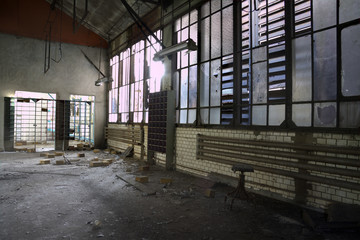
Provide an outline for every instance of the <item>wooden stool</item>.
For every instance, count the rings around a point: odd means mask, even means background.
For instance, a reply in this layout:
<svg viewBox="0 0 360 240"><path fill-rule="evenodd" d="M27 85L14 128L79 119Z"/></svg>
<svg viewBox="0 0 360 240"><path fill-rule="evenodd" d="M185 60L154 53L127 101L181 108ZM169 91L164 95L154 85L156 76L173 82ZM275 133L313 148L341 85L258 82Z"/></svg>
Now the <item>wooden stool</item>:
<svg viewBox="0 0 360 240"><path fill-rule="evenodd" d="M249 197L245 190L245 172L254 172L254 170L252 166L244 164L237 164L232 166L232 171L235 172L240 171L238 185L234 191L228 193L225 197L224 203L226 204L227 198L232 198L230 206L230 209L232 209L232 206L235 199L240 199L240 200L245 198L247 201L249 198Z"/></svg>

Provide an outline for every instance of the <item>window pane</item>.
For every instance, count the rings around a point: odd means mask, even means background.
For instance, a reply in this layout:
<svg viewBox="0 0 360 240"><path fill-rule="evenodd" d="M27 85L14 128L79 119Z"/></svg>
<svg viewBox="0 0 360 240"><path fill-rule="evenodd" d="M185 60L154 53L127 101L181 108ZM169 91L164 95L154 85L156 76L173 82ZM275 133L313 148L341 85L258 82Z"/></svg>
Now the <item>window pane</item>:
<svg viewBox="0 0 360 240"><path fill-rule="evenodd" d="M347 128L356 128L360 127L360 103L359 101L357 102L344 102L340 103L340 127Z"/></svg>
<svg viewBox="0 0 360 240"><path fill-rule="evenodd" d="M196 119L196 110L192 109L194 110L189 110L188 115L189 115L188 118L188 122L189 124L193 124Z"/></svg>
<svg viewBox="0 0 360 240"><path fill-rule="evenodd" d="M340 23L342 23L353 20L357 18L360 18L360 1L356 0L340 0L340 4L339 13Z"/></svg>
<svg viewBox="0 0 360 240"><path fill-rule="evenodd" d="M189 68L189 108L194 108L196 107L197 97L197 66L194 66Z"/></svg>
<svg viewBox="0 0 360 240"><path fill-rule="evenodd" d="M210 124L220 124L220 108L211 108L210 111Z"/></svg>
<svg viewBox="0 0 360 240"><path fill-rule="evenodd" d="M214 58L219 57L221 52L221 29L220 12L217 13L211 16L211 57Z"/></svg>
<svg viewBox="0 0 360 240"><path fill-rule="evenodd" d="M205 62L207 63L201 64L200 75L200 106L205 107L209 106L209 62Z"/></svg>
<svg viewBox="0 0 360 240"><path fill-rule="evenodd" d="M269 108L269 125L274 126L279 126L285 119L285 106L284 104L282 105L270 105Z"/></svg>
<svg viewBox="0 0 360 240"><path fill-rule="evenodd" d="M342 83L342 92L343 96L360 96L360 69L359 65L360 55L360 24L348 27L342 30L341 34L341 57L342 71L341 70L342 79L341 77Z"/></svg>
<svg viewBox="0 0 360 240"><path fill-rule="evenodd" d="M223 23L222 30L222 41L223 55L231 54L233 51L233 7L231 6L223 10L223 15L222 13L223 20L222 25Z"/></svg>
<svg viewBox="0 0 360 240"><path fill-rule="evenodd" d="M311 126L311 104L293 104L292 107L292 119L294 123L298 126Z"/></svg>
<svg viewBox="0 0 360 240"><path fill-rule="evenodd" d="M257 63L258 62L267 60L267 47L259 47L252 49L252 59L253 63Z"/></svg>
<svg viewBox="0 0 360 240"><path fill-rule="evenodd" d="M316 0L311 2L313 2L313 24L314 30L316 30L328 27L333 25L336 24L336 4L337 6L336 0Z"/></svg>
<svg viewBox="0 0 360 240"><path fill-rule="evenodd" d="M184 28L184 27L189 25L189 14L185 14L182 18L182 28Z"/></svg>
<svg viewBox="0 0 360 240"><path fill-rule="evenodd" d="M267 111L267 107L265 106L253 106L252 109L252 124L255 125L266 125Z"/></svg>
<svg viewBox="0 0 360 240"><path fill-rule="evenodd" d="M201 22L201 61L205 61L209 59L209 54L210 48L209 50L210 44L210 21L208 17Z"/></svg>
<svg viewBox="0 0 360 240"><path fill-rule="evenodd" d="M267 101L267 63L265 62L261 62L259 63L253 64L253 72L252 76L253 82L253 102L254 104L261 103L266 103Z"/></svg>
<svg viewBox="0 0 360 240"><path fill-rule="evenodd" d="M210 2L206 2L206 3L202 5L201 10L201 18L203 18L209 15L210 13Z"/></svg>
<svg viewBox="0 0 360 240"><path fill-rule="evenodd" d="M212 13L219 10L221 6L221 0L211 0L211 11Z"/></svg>
<svg viewBox="0 0 360 240"><path fill-rule="evenodd" d="M337 54L336 53L336 29L333 28L325 31L314 34L314 100L332 100L336 99L337 80L336 61Z"/></svg>
<svg viewBox="0 0 360 240"><path fill-rule="evenodd" d="M197 40L198 29L197 24L195 24L190 27L190 37L198 46L198 38ZM197 62L197 53L199 52L195 51L191 51L189 54L190 60L190 65L196 64Z"/></svg>
<svg viewBox="0 0 360 240"><path fill-rule="evenodd" d="M312 71L311 66L312 68L311 43L311 36L306 36L293 40L293 74L292 85L293 83L292 90L292 97L293 101L310 101L312 97Z"/></svg>
<svg viewBox="0 0 360 240"><path fill-rule="evenodd" d="M180 113L180 123L182 124L186 124L187 122L187 110L181 110Z"/></svg>
<svg viewBox="0 0 360 240"><path fill-rule="evenodd" d="M203 124L208 124L209 122L209 109L202 109L200 110L201 122Z"/></svg>
<svg viewBox="0 0 360 240"><path fill-rule="evenodd" d="M317 127L336 127L336 118L337 114L336 107L336 103L315 103L314 108L314 126Z"/></svg>
<svg viewBox="0 0 360 240"><path fill-rule="evenodd" d="M195 23L198 19L197 20L198 16L198 11L197 10L193 10L192 12L191 10L190 17L190 24L191 24Z"/></svg>
<svg viewBox="0 0 360 240"><path fill-rule="evenodd" d="M181 108L185 108L188 107L188 69L185 69L181 70L181 89L180 98Z"/></svg>
<svg viewBox="0 0 360 240"><path fill-rule="evenodd" d="M210 103L211 106L218 106L220 105L221 87L221 63L219 58L218 60L211 61L211 76Z"/></svg>

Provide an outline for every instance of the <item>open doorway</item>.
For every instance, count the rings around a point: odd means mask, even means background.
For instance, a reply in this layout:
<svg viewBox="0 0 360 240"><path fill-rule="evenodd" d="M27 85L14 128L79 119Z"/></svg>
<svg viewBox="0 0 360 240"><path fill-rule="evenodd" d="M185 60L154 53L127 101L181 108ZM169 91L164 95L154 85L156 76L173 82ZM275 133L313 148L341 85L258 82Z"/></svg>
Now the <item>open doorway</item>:
<svg viewBox="0 0 360 240"><path fill-rule="evenodd" d="M14 107L14 148L19 151L36 152L55 150L55 124L56 102L56 93L46 93L22 91L15 91Z"/></svg>
<svg viewBox="0 0 360 240"><path fill-rule="evenodd" d="M69 122L70 128L69 133L70 137L69 146L77 146L77 144L83 144L94 145L94 110L95 96L71 95L70 98L70 124Z"/></svg>

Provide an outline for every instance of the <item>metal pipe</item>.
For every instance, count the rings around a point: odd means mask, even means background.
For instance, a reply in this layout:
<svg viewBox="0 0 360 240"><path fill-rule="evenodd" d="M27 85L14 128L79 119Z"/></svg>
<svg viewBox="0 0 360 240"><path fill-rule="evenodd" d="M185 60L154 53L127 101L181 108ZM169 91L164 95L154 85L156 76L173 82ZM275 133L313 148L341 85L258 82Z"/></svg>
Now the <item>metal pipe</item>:
<svg viewBox="0 0 360 240"><path fill-rule="evenodd" d="M300 179L306 180L312 182L314 182L324 184L331 186L335 186L348 189L360 191L360 185L357 183L353 183L340 180L338 180L322 177L311 175L306 175L294 172L278 169L271 168L257 165L253 165L254 169L258 171L266 172L283 176ZM216 162L224 164L231 165L235 164L240 162L234 161L226 160L218 158L211 156L212 157L206 156L199 156L199 158L205 160L213 162Z"/></svg>
<svg viewBox="0 0 360 240"><path fill-rule="evenodd" d="M331 147L326 146L306 145L296 145L292 143L272 142L267 141L249 140L244 140L232 138L218 137L207 136L199 134L199 139L204 140L231 143L241 144L245 144L253 146L273 147L280 148L290 148L296 150L300 150L320 152L334 153L343 154L360 155L360 148L338 147L331 146Z"/></svg>
<svg viewBox="0 0 360 240"><path fill-rule="evenodd" d="M206 153L212 156L223 156L231 158L239 159L248 160L261 163L265 163L282 166L298 169L301 169L315 171L323 173L327 173L347 176L351 177L360 178L360 171L329 167L327 166L321 166L317 165L294 162L283 160L269 158L261 156L252 156L244 154L234 153L221 151L217 150L213 150L201 149L198 153L201 159L202 153Z"/></svg>
<svg viewBox="0 0 360 240"><path fill-rule="evenodd" d="M278 157L291 158L296 159L300 159L310 161L322 162L326 163L337 164L355 167L360 167L360 163L358 160L352 159L339 158L324 156L310 155L306 155L295 152L289 152L274 150L269 150L254 148L247 146L242 146L236 145L238 146L225 145L221 143L198 142L198 147L205 147L228 150L231 151L244 152L257 154L268 155L272 155Z"/></svg>

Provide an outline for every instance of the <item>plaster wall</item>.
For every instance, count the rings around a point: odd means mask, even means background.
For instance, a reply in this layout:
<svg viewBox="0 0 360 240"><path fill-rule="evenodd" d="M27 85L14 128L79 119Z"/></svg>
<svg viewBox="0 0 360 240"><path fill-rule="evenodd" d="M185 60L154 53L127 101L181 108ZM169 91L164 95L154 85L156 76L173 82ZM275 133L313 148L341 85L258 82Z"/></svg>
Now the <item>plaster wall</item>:
<svg viewBox="0 0 360 240"><path fill-rule="evenodd" d="M81 52L82 49L90 59L98 66L100 57L100 49L98 48L69 44L62 44L62 60L58 63L52 61L48 72L44 75L45 46L45 42L40 40L5 34L0 33L0 151L4 149L4 97L13 97L16 91L29 91L49 93L57 93L57 100L69 100L71 94L95 96L95 147L102 147L104 142L104 127L106 124L106 99L107 87L104 85L97 88L94 83L99 77L99 73L85 58ZM104 74L108 72L107 55L106 50L101 49L101 70ZM59 43L51 43L51 57L59 60L59 53L55 54L59 47Z"/></svg>

